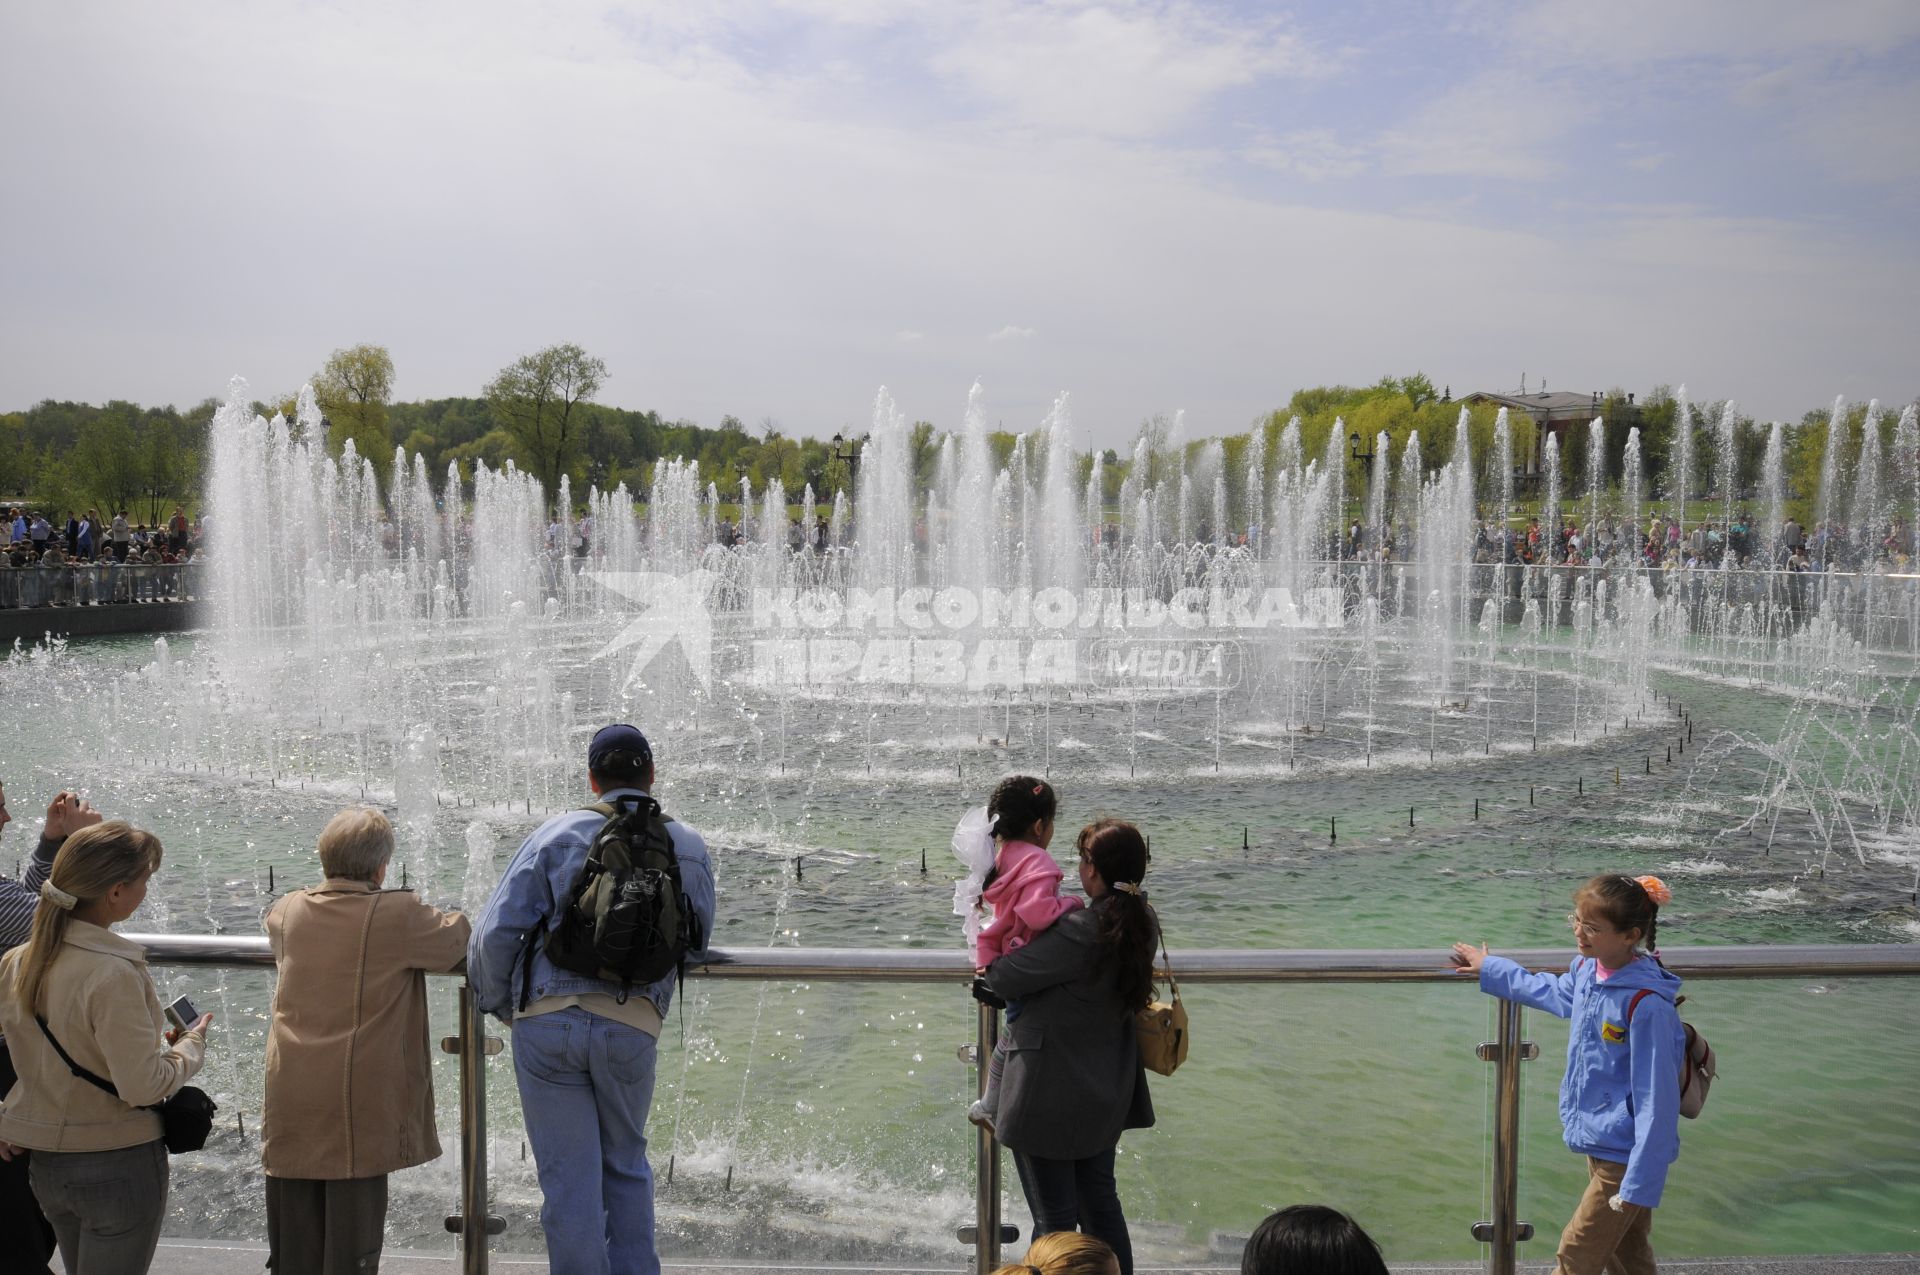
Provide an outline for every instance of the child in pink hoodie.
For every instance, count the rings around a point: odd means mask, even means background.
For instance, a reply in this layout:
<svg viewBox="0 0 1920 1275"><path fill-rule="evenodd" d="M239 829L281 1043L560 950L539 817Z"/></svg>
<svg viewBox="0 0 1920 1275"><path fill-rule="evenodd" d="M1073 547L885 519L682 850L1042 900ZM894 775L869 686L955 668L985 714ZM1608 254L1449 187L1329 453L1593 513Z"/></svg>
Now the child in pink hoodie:
<svg viewBox="0 0 1920 1275"><path fill-rule="evenodd" d="M976 965L982 971L1000 956L1023 946L1065 913L1081 906L1080 899L1059 893L1064 873L1046 849L1053 835L1057 798L1049 783L1030 776L1009 776L997 786L987 805L988 825L997 850L981 898L992 914L974 938ZM969 1120L992 1130L1006 1048L1005 1035L989 1061L987 1092L968 1109ZM1018 1001L1008 1004L1005 1017L1010 1024L1020 1013Z"/></svg>

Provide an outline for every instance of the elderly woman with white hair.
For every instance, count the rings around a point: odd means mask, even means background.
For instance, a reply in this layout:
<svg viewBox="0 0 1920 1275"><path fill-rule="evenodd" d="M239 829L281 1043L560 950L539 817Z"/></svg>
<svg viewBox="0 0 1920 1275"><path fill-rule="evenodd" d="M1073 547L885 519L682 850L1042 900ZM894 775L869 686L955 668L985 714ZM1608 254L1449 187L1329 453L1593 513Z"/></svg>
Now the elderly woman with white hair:
<svg viewBox="0 0 1920 1275"><path fill-rule="evenodd" d="M377 1270L387 1204L387 1174L439 1157L431 1081L425 973L451 972L463 964L470 926L464 915L434 909L406 890L383 889L394 844L392 824L377 810L356 807L336 814L319 836L318 851L325 879L321 885L287 894L270 909L265 922L278 972L268 1043L261 1155L267 1177L269 1265L279 1275Z"/></svg>

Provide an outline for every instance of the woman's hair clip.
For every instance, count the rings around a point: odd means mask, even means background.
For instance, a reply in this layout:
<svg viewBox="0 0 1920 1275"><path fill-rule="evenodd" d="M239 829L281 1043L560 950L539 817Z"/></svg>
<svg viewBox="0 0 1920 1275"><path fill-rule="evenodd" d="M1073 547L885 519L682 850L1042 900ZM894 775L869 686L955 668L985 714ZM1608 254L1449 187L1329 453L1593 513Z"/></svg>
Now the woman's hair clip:
<svg viewBox="0 0 1920 1275"><path fill-rule="evenodd" d="M1657 876L1648 875L1634 878L1657 906L1664 906L1672 901L1672 893L1669 887Z"/></svg>
<svg viewBox="0 0 1920 1275"><path fill-rule="evenodd" d="M1146 893L1140 884L1135 882L1115 882L1110 884L1112 889L1133 895L1138 898L1145 899Z"/></svg>
<svg viewBox="0 0 1920 1275"><path fill-rule="evenodd" d="M74 909L78 901L76 896L54 886L50 880L43 882L39 892L45 901L62 910L69 911Z"/></svg>
<svg viewBox="0 0 1920 1275"><path fill-rule="evenodd" d="M1044 782L1035 784L1032 790L1032 795L1039 796L1044 792L1045 786Z"/></svg>

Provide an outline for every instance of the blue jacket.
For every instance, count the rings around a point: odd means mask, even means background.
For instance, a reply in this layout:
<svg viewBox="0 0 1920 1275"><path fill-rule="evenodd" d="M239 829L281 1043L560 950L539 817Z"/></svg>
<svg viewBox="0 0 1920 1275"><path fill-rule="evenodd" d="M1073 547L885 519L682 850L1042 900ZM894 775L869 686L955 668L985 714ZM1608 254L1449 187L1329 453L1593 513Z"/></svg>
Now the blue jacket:
<svg viewBox="0 0 1920 1275"><path fill-rule="evenodd" d="M1669 1165L1678 1156L1679 1075L1686 1042L1674 1002L1682 981L1649 957L1638 958L1599 983L1594 976L1598 962L1577 956L1565 975L1532 973L1505 957L1489 956L1481 966L1481 990L1571 1019L1567 1066L1559 1098L1564 1140L1573 1152L1627 1165L1620 1194L1629 1203L1653 1209L1659 1205ZM1628 1019L1632 995L1645 988L1654 994L1644 997Z"/></svg>
<svg viewBox="0 0 1920 1275"><path fill-rule="evenodd" d="M592 840L605 820L592 810L575 810L552 817L528 836L509 863L474 929L469 943L467 977L483 1010L509 1022L519 1004L530 933L549 930L570 894ZM705 842L699 833L676 820L667 824L680 866L682 886L698 918L703 945L711 941L716 905L712 868ZM621 985L555 967L545 956L544 941L535 941L529 1002L543 998L596 992L619 996ZM671 972L643 992L664 1018L671 1001L677 976ZM617 788L601 794L602 801L645 794L638 788ZM690 965L704 959L704 950L688 953Z"/></svg>

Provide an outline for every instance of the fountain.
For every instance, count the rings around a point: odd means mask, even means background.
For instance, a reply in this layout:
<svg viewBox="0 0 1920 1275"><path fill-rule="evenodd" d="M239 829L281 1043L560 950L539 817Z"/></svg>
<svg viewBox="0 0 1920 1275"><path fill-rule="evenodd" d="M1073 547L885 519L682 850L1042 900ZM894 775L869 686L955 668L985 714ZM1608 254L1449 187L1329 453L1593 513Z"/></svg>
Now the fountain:
<svg viewBox="0 0 1920 1275"><path fill-rule="evenodd" d="M904 412L881 389L853 485L801 490L803 545L788 542L789 493L775 473L754 484L663 457L644 492L590 489L552 514L537 482L510 464L435 487L419 458L397 457L386 491L350 446L330 457L310 394L292 419L256 419L238 385L212 427L210 628L162 647L42 647L0 663L0 696L48 745L9 794L58 781L157 827L169 853L142 920L168 930L255 931L270 882L310 881L312 834L337 805L366 799L397 811L408 879L436 902L476 905L528 829L583 800L580 752L598 723L633 719L653 738L668 809L707 833L721 879L720 943L952 947L951 890L918 862L1009 769L1046 774L1065 796L1062 832L1104 812L1139 817L1154 839L1154 889L1174 946L1443 946L1469 918L1498 942L1562 942L1567 880L1605 867L1657 870L1679 883L1673 942L1916 937L1912 889L1920 863L1920 641L1910 580L1644 570L1630 544L1593 568L1509 562L1505 534L1517 505L1508 419L1459 416L1453 437L1393 444L1383 430L1350 505L1346 424L1308 438L1299 419L1238 440L1188 440L1183 416L1136 438L1113 506L1099 454L1082 477L1065 394L995 462L984 386L975 384L921 491ZM960 1113L973 1073L952 1058L970 1011L960 989L691 982L661 1070L654 1154L676 1168L660 1204L670 1252L682 1258L941 1261L972 1200L957 1171L971 1142ZM1228 1181L1198 1205L1177 1182L1245 1141L1242 1082L1182 1073L1197 1115L1178 1141L1132 1136L1140 1250L1170 1264L1202 1261L1210 1232L1246 1227L1270 1188ZM1445 1254L1443 1206L1371 1193L1403 1148L1400 1122L1368 1113L1363 1094L1314 1093L1347 1134L1334 1184L1375 1208L1404 1251ZM1480 1078L1438 1060L1477 1031L1452 1002L1421 1028L1438 1052L1405 1071L1406 1033L1318 1005L1285 1011L1305 1041L1358 1030L1357 1063L1470 1105ZM1920 490L1912 407L1849 490L1856 530L1911 516ZM1584 537L1598 550L1610 471L1631 538L1649 500L1638 431L1611 457L1600 421L1585 438ZM224 1037L211 1084L221 1102L248 1111L265 983L239 975L222 982ZM511 1087L496 1070L493 1162L512 1245L536 1247L532 1169L520 1161ZM221 1202L193 1224L206 1234L246 1234L256 1223L247 1146L211 1148L188 1194ZM444 1164L395 1179L395 1239L429 1244L450 1170ZM1269 997L1222 997L1245 1026L1221 1046L1241 1076L1284 1017ZM645 619L669 584L702 600L707 628L648 640ZM1768 562L1786 502L1783 432L1773 426L1761 477ZM1547 438L1544 524L1555 546L1565 458ZM1444 1180L1476 1181L1478 1143L1433 1151ZM753 532L739 547L715 542L722 491ZM1846 1048L1838 1033L1805 1032L1809 1076ZM1821 522L1843 503L1830 453L1821 470ZM1737 511L1729 445L1717 449L1728 527ZM1691 443L1683 425L1673 512L1684 514ZM1817 1155L1868 1135L1838 1116ZM1272 1165L1267 1179L1301 1186L1300 1166ZM1707 1243L1725 1223L1677 1220ZM1356 562L1345 530L1364 522Z"/></svg>

